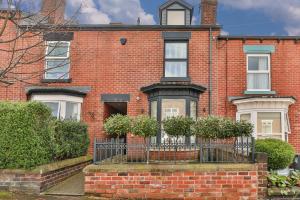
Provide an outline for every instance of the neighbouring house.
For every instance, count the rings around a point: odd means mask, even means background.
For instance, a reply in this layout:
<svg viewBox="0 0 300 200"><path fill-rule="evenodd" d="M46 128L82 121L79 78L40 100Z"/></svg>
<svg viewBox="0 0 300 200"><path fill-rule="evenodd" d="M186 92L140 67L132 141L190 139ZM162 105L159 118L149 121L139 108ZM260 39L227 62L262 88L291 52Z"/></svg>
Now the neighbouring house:
<svg viewBox="0 0 300 200"><path fill-rule="evenodd" d="M104 25L72 24L61 27L56 31L45 34L43 39L47 46L45 59L28 65L27 71L38 70L46 72L26 82L20 82L7 87L0 87L0 100L19 100L24 101L31 100L42 101L51 108L55 117L63 119L75 119L84 121L88 124L92 151L94 138L106 138L103 128L104 120L113 114L119 113L134 116L143 114L150 115L160 121L167 117L180 115L189 116L193 118L210 115L217 115L246 120L253 123L255 127L253 136L257 138L276 138L290 142L300 154L300 105L297 100L300 96L300 36L221 36L222 26L217 24L217 0L199 0L201 5L201 24L192 25L193 11L193 6L182 0L169 0L159 7L159 25L144 25L140 24L130 25L115 23ZM168 136L161 131L152 141L158 143L169 140ZM43 13L48 9L55 6L55 0L44 0ZM140 139L128 134L126 142L130 143ZM7 56L0 54L0 66L7 61ZM180 138L186 142L193 143L196 138ZM48 21L53 25L56 20L55 16ZM62 8L55 12L64 12ZM29 24L24 24L25 29Z"/></svg>

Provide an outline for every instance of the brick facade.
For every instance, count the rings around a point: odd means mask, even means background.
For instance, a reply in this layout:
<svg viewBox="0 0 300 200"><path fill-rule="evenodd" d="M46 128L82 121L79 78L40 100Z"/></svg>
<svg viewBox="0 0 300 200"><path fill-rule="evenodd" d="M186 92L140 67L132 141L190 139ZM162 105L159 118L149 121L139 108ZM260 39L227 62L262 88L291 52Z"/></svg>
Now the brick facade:
<svg viewBox="0 0 300 200"><path fill-rule="evenodd" d="M299 74L300 56L299 58L300 45L294 37L281 38L275 38L262 37L257 39L240 37L233 39L220 37L220 27L212 24L208 26L178 26L173 27L156 25L152 26L131 26L115 25L87 27L73 26L67 30L74 33L74 38L71 42L70 59L70 78L73 80L69 83L42 83L43 74L26 81L30 83L19 82L7 87L0 86L0 100L27 101L32 97L26 95L25 88L32 85L51 87L87 86L91 89L84 99L82 106L81 119L88 124L91 143L90 152L92 152L94 137L103 138L107 137L103 130L103 123L109 111L101 100L101 94L130 94L130 100L127 104L127 115L132 116L149 113L149 107L148 96L142 92L140 88L160 82L164 71L164 40L162 36L164 32L181 32L190 33L188 60L188 72L192 84L197 84L212 89L211 96L211 102L209 102L209 90L200 95L198 103L198 116L208 116L211 104L212 114L235 118L237 109L227 98L238 96L246 97L250 96L242 94L246 89L247 76L246 71L246 55L243 51L243 45L274 45L276 50L271 56L271 72L272 90L277 92L276 96L292 96L298 99L300 94L299 87L300 83ZM289 115L291 127L291 133L289 137L289 142L294 145L298 153L300 153L300 110L299 103L297 102L289 108ZM217 0L202 0L204 9L209 15L210 21L215 14ZM45 63L44 60L20 68L19 72L30 72L38 70L43 71ZM212 77L211 86L209 79L210 57L209 53L210 41L212 48ZM8 26L5 33L8 40L15 33L14 26ZM1 52L0 61L0 66L6 66L8 54ZM34 37L20 42L21 47L41 38ZM127 38L127 45L121 45L120 38ZM44 48L35 48L33 52L44 53ZM138 139L129 135L128 142ZM212 36L210 39L210 29L212 29Z"/></svg>
<svg viewBox="0 0 300 200"><path fill-rule="evenodd" d="M256 164L208 165L204 164L198 165L149 165L145 166L137 165L113 165L89 166L84 169L85 175L85 192L103 197L112 198L147 199L202 199L226 199L230 200L247 199L264 199L266 195L265 175L267 175L266 160L261 160L261 162Z"/></svg>

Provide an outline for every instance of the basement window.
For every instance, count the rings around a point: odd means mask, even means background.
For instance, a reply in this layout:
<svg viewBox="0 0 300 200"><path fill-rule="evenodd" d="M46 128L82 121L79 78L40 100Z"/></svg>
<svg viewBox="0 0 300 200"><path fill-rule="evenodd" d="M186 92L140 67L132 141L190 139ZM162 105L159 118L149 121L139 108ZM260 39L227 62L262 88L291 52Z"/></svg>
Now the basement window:
<svg viewBox="0 0 300 200"><path fill-rule="evenodd" d="M45 73L44 78L47 79L69 79L70 61L69 53L70 51L70 42L64 41L50 41L52 42L47 42L46 54L45 58L46 62Z"/></svg>

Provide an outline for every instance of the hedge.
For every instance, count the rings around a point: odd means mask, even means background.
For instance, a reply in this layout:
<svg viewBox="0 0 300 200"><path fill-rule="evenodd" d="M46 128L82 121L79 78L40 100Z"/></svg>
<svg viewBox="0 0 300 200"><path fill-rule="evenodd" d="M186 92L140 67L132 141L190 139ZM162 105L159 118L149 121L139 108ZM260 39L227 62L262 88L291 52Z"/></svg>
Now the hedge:
<svg viewBox="0 0 300 200"><path fill-rule="evenodd" d="M0 168L10 168L8 169L24 168L28 169L41 164L49 163L53 157L53 152L52 139L53 131L51 111L41 103L33 102L28 103L0 103Z"/></svg>
<svg viewBox="0 0 300 200"><path fill-rule="evenodd" d="M256 141L256 145L255 146L256 152L260 152L267 153L268 155L268 165L269 169L274 170L283 169L289 166L293 161L295 155L295 151L293 147L289 144L286 142L280 140L274 139L260 139Z"/></svg>
<svg viewBox="0 0 300 200"><path fill-rule="evenodd" d="M67 159L74 158L86 155L89 145L89 141L87 125L81 122L73 121L56 121L55 126L54 142L55 146L55 160L62 160Z"/></svg>
<svg viewBox="0 0 300 200"><path fill-rule="evenodd" d="M54 120L48 107L41 103L36 102L16 103L11 103L5 102L0 104L0 169L31 169L37 166L60 160L78 157L84 155L86 155L89 143L87 130L87 126L80 122L70 121L58 122Z"/></svg>

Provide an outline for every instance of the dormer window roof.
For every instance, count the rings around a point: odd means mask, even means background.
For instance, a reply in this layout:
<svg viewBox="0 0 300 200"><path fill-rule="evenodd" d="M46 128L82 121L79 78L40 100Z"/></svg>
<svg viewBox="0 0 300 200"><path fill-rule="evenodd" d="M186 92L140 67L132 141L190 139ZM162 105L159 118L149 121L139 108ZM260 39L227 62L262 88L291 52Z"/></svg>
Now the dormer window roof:
<svg viewBox="0 0 300 200"><path fill-rule="evenodd" d="M160 12L160 24L163 25L191 25L193 13L193 6L183 0L170 0L160 6L159 10Z"/></svg>

